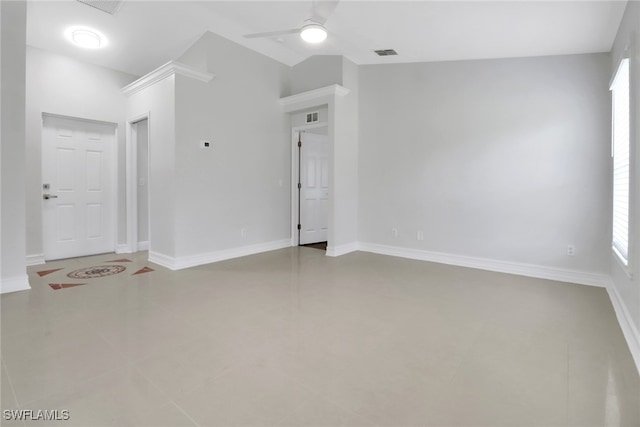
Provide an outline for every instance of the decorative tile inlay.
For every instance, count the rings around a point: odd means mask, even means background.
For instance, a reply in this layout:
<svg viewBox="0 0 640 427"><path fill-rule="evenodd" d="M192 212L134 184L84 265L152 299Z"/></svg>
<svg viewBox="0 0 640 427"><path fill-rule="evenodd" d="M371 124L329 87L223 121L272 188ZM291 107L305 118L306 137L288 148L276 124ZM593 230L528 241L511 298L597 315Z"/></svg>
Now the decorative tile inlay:
<svg viewBox="0 0 640 427"><path fill-rule="evenodd" d="M97 266L79 269L67 274L67 277L75 279L79 279L98 278L117 274L123 272L127 268L119 265L101 265Z"/></svg>
<svg viewBox="0 0 640 427"><path fill-rule="evenodd" d="M154 271L154 270L149 267L145 267L132 274L133 275L141 274Z"/></svg>
<svg viewBox="0 0 640 427"><path fill-rule="evenodd" d="M37 274L41 277L45 276L52 273L62 270L64 268L57 268L59 269L46 270L42 271L38 271Z"/></svg>
<svg viewBox="0 0 640 427"><path fill-rule="evenodd" d="M128 259L123 258L121 259L120 259L108 261L106 262L134 262Z"/></svg>
<svg viewBox="0 0 640 427"><path fill-rule="evenodd" d="M87 283L76 283L72 284L49 284L49 286L55 290L56 290L73 287L85 285Z"/></svg>

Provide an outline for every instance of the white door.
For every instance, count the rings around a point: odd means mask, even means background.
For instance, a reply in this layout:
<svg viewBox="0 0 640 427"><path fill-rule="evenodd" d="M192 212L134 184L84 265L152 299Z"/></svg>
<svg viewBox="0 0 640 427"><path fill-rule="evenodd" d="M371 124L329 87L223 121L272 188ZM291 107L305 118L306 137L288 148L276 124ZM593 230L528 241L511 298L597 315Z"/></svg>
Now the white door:
<svg viewBox="0 0 640 427"><path fill-rule="evenodd" d="M43 242L45 259L49 260L112 252L115 248L115 240L114 163L115 126L107 124L76 119L45 116L43 123L42 154L43 202Z"/></svg>
<svg viewBox="0 0 640 427"><path fill-rule="evenodd" d="M308 132L301 133L300 174L301 181L300 190L300 245L321 242L326 242L328 238L328 207L329 189L328 150L328 136Z"/></svg>

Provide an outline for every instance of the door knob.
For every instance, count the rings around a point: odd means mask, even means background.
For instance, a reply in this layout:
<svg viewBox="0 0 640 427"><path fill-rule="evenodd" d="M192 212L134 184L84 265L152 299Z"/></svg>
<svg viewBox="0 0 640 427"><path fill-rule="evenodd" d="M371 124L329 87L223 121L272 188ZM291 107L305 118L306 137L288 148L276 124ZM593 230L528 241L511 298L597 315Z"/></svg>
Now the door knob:
<svg viewBox="0 0 640 427"><path fill-rule="evenodd" d="M43 198L44 200L48 200L54 198L58 198L58 196L57 195L45 194L44 193Z"/></svg>

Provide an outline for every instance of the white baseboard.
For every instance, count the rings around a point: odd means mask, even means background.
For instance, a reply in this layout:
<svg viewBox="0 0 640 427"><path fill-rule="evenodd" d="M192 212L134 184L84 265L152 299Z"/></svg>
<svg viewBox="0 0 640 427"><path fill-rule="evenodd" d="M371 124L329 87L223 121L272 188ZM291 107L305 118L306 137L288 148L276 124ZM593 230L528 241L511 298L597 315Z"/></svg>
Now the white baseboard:
<svg viewBox="0 0 640 427"><path fill-rule="evenodd" d="M181 257L171 257L151 251L149 253L149 261L172 270L179 270L187 268L221 261L260 253L290 247L291 243L290 239L284 239L275 241L240 247L231 249Z"/></svg>
<svg viewBox="0 0 640 427"><path fill-rule="evenodd" d="M175 258L167 255L152 251L149 251L148 257L148 261L161 266L172 270L176 270L175 265L176 261Z"/></svg>
<svg viewBox="0 0 640 427"><path fill-rule="evenodd" d="M114 251L118 254L131 253L133 252L131 246L128 244L118 244L116 247L116 251Z"/></svg>
<svg viewBox="0 0 640 427"><path fill-rule="evenodd" d="M149 241L146 241L142 242L138 242L137 247L139 252L140 251L144 251L149 250Z"/></svg>
<svg viewBox="0 0 640 427"><path fill-rule="evenodd" d="M358 242L354 242L350 243L336 246L330 246L332 245L327 246L326 252L326 256L337 257L348 253L357 251L359 248Z"/></svg>
<svg viewBox="0 0 640 427"><path fill-rule="evenodd" d="M606 287L620 326L629 348L639 374L640 374L640 334L628 310L626 305L620 295L612 281Z"/></svg>
<svg viewBox="0 0 640 427"><path fill-rule="evenodd" d="M601 287L606 287L610 280L608 275L529 264L473 257L405 248L361 242L359 246L359 250L367 252L433 262L505 273L565 282Z"/></svg>
<svg viewBox="0 0 640 427"><path fill-rule="evenodd" d="M44 254L30 254L32 255L27 255L26 264L28 266L38 265L45 264L45 259Z"/></svg>
<svg viewBox="0 0 640 427"><path fill-rule="evenodd" d="M24 275L8 278L3 278L0 283L0 294L2 294L19 291L27 290L31 289L29 282L28 275L24 274Z"/></svg>

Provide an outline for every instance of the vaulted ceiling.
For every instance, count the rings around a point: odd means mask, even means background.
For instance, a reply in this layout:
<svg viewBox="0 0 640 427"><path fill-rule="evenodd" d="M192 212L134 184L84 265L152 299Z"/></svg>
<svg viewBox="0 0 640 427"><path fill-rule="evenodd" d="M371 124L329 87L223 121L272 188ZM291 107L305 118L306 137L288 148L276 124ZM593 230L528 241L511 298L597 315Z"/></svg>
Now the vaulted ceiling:
<svg viewBox="0 0 640 427"><path fill-rule="evenodd" d="M61 1L28 1L27 41L29 45L63 54L96 64L142 76L165 62L177 58L206 31L211 31L286 64L293 65L315 54L334 54L343 55L358 64L461 60L604 52L610 50L627 1L526 1L522 0L502 1L376 1L344 0L318 4L332 11L325 25L330 35L322 45L308 45L295 34L255 39L244 38L246 34L300 27L312 12L312 2L299 0L283 1L152 1L124 0L116 13L112 15L73 0ZM71 45L62 34L71 25L86 25L101 31L109 40L108 46L98 50L84 50ZM394 48L400 55L379 57L372 50Z"/></svg>

